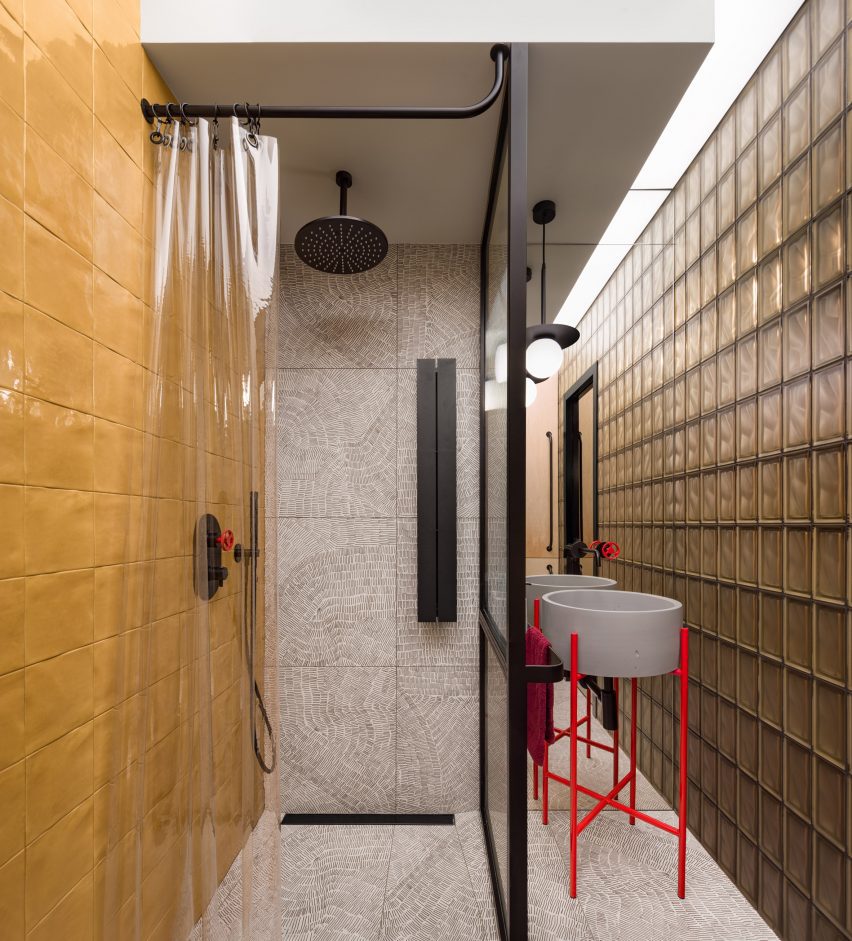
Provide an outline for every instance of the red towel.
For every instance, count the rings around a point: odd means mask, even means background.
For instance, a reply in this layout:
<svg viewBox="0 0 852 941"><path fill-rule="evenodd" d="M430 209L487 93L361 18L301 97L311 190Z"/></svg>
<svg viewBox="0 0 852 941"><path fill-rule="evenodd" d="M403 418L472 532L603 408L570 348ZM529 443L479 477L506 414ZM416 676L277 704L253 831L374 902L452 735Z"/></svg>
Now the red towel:
<svg viewBox="0 0 852 941"><path fill-rule="evenodd" d="M552 683L528 683L527 688L527 745L528 751L534 762L540 766L544 763L544 743L552 744L555 739L553 719L554 688ZM551 641L537 628L528 627L526 634L526 664L531 665L548 665Z"/></svg>

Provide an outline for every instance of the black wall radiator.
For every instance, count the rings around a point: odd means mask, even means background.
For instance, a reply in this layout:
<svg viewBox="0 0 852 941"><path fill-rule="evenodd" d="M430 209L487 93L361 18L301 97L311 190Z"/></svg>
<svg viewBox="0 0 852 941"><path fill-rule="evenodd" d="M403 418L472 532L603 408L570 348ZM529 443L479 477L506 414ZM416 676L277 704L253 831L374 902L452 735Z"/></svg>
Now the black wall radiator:
<svg viewBox="0 0 852 941"><path fill-rule="evenodd" d="M417 583L418 621L457 621L457 548L456 361L452 359L418 359L417 364Z"/></svg>

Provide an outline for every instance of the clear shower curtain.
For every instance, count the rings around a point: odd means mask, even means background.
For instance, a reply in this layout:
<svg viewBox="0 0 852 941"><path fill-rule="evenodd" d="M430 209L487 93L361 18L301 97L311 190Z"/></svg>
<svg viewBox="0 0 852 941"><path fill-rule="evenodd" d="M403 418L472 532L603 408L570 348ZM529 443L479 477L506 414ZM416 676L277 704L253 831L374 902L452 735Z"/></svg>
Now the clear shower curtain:
<svg viewBox="0 0 852 941"><path fill-rule="evenodd" d="M266 450L266 429L273 423L278 249L278 143L233 120L165 125L156 158L148 333L144 388L139 389L138 492L127 501L127 545L121 570L123 602L113 630L108 668L114 671L113 691L99 718L99 810L96 814L100 938L109 939L270 939L280 937L278 845L277 726L274 499L267 519L266 494L275 492L275 449ZM204 600L196 589L206 582L206 557L194 550L198 521L208 513L233 532L240 551L222 553L228 576L213 598Z"/></svg>

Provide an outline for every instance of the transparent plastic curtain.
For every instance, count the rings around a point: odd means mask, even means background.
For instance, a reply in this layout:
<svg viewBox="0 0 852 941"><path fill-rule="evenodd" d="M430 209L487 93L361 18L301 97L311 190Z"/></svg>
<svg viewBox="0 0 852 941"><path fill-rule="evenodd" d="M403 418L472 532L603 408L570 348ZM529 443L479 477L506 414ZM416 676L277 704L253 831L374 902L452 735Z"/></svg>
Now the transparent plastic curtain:
<svg viewBox="0 0 852 941"><path fill-rule="evenodd" d="M128 497L127 547L122 567L121 604L114 619L113 692L100 718L99 765L99 936L108 939L270 939L280 937L278 846L277 729L275 559L274 513L265 513L265 495L275 491L275 448L266 449L266 434L274 419L275 342L277 334L278 142L229 121L165 126L158 150L154 191L150 318L138 428L138 492ZM222 553L229 575L213 597L205 601L206 553L196 551L198 521L208 513L233 532L240 551Z"/></svg>

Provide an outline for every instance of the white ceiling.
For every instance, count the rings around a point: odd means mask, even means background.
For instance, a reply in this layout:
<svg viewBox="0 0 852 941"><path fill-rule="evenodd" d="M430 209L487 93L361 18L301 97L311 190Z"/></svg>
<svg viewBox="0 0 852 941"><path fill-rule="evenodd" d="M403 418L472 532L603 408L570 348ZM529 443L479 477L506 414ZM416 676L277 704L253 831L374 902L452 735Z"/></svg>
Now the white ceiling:
<svg viewBox="0 0 852 941"><path fill-rule="evenodd" d="M707 41L656 43L580 43L536 44L530 47L529 205L547 197L557 203L557 218L548 228L549 320L555 315L710 47ZM277 135L280 143L282 241L290 241L303 222L336 211L338 195L334 171L347 168L354 176L348 211L381 225L391 242L479 243L499 114L497 105L479 118L454 121L311 120L264 121L262 132ZM145 46L178 101L231 103L236 100L274 104L469 104L483 97L494 81L488 43L307 44L303 43L149 43ZM529 241L539 243L540 229L529 220ZM532 279L530 305L537 312L537 278Z"/></svg>

